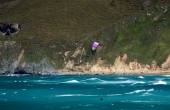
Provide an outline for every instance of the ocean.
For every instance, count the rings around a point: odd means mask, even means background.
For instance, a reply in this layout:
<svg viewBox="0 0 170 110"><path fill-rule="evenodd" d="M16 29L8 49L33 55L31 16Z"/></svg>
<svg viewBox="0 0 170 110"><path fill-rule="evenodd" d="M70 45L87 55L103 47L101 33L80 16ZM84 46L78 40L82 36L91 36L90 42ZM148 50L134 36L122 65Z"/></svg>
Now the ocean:
<svg viewBox="0 0 170 110"><path fill-rule="evenodd" d="M170 110L170 76L110 76L102 76L96 75L92 76L84 75L27 75L15 75L13 76L0 76L0 110Z"/></svg>

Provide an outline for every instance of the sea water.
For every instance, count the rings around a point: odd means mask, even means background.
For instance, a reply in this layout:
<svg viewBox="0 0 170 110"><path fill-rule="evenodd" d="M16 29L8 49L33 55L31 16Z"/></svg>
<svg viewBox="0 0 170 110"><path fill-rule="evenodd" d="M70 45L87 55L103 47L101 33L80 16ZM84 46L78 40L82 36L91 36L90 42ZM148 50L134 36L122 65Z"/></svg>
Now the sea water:
<svg viewBox="0 0 170 110"><path fill-rule="evenodd" d="M0 76L0 110L170 110L170 76L96 76L90 76L84 75L80 76L68 75L34 75L16 75L14 76Z"/></svg>

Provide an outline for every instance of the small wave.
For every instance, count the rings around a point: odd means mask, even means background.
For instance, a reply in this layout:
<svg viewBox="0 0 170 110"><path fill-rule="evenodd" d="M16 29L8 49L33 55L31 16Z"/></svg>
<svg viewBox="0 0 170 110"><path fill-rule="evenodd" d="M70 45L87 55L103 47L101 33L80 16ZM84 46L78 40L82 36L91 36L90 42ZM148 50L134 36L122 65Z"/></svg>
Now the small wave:
<svg viewBox="0 0 170 110"><path fill-rule="evenodd" d="M89 79L85 79L88 80L100 80L97 78L91 78Z"/></svg>
<svg viewBox="0 0 170 110"><path fill-rule="evenodd" d="M118 77L115 79L127 79L129 78L123 77Z"/></svg>
<svg viewBox="0 0 170 110"><path fill-rule="evenodd" d="M108 96L119 96L123 94L107 94L109 95L105 95Z"/></svg>
<svg viewBox="0 0 170 110"><path fill-rule="evenodd" d="M154 91L153 87L152 89L146 90L149 92L150 92Z"/></svg>
<svg viewBox="0 0 170 110"><path fill-rule="evenodd" d="M75 80L72 80L64 82L65 83L81 83L79 81Z"/></svg>
<svg viewBox="0 0 170 110"><path fill-rule="evenodd" d="M139 82L136 82L130 85L141 84L145 84L145 82L141 81L137 81Z"/></svg>
<svg viewBox="0 0 170 110"><path fill-rule="evenodd" d="M144 77L143 76L139 76L139 78L144 79Z"/></svg>
<svg viewBox="0 0 170 110"><path fill-rule="evenodd" d="M166 85L168 84L164 81L160 81L153 83L153 85Z"/></svg>
<svg viewBox="0 0 170 110"><path fill-rule="evenodd" d="M124 94L132 94L136 93L145 92L147 90L142 89L144 90L136 90L132 92L126 93Z"/></svg>
<svg viewBox="0 0 170 110"><path fill-rule="evenodd" d="M34 82L46 82L46 80L37 80Z"/></svg>
<svg viewBox="0 0 170 110"><path fill-rule="evenodd" d="M55 97L68 97L81 96L99 96L97 95L91 95L79 94L64 94L62 95L55 95Z"/></svg>
<svg viewBox="0 0 170 110"><path fill-rule="evenodd" d="M170 77L170 75L163 75L161 76Z"/></svg>
<svg viewBox="0 0 170 110"><path fill-rule="evenodd" d="M135 84L140 84L138 83L143 84L146 82L140 81L131 80L127 80L125 81L103 81L98 83L105 84L132 84L130 83Z"/></svg>
<svg viewBox="0 0 170 110"><path fill-rule="evenodd" d="M6 93L1 93L1 95L6 95Z"/></svg>
<svg viewBox="0 0 170 110"><path fill-rule="evenodd" d="M137 90L127 93L124 94L131 94L144 92L150 92L155 90L153 89L151 89L147 90L143 89L141 90Z"/></svg>
<svg viewBox="0 0 170 110"><path fill-rule="evenodd" d="M140 103L147 102L145 103L154 102L162 102L160 101L144 101L138 100L140 101L131 101L134 102Z"/></svg>

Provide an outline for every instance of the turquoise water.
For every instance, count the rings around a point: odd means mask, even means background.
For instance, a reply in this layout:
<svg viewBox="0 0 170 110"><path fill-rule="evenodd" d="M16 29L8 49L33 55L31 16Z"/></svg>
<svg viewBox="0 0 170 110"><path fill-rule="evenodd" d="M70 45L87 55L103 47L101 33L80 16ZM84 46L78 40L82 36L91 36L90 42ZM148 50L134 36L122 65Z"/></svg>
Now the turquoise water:
<svg viewBox="0 0 170 110"><path fill-rule="evenodd" d="M0 76L0 110L170 110L170 76L78 76L46 75L40 76L22 75L14 76Z"/></svg>

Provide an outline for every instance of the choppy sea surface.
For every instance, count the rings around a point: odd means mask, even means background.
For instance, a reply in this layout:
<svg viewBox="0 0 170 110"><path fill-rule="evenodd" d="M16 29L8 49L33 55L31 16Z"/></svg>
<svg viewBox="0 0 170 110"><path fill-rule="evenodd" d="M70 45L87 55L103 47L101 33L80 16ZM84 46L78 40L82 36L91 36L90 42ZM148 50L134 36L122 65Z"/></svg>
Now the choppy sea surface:
<svg viewBox="0 0 170 110"><path fill-rule="evenodd" d="M109 76L83 76L53 75L34 76L30 75L17 75L13 76L0 76L0 110L67 110L127 110L170 110L170 76Z"/></svg>

